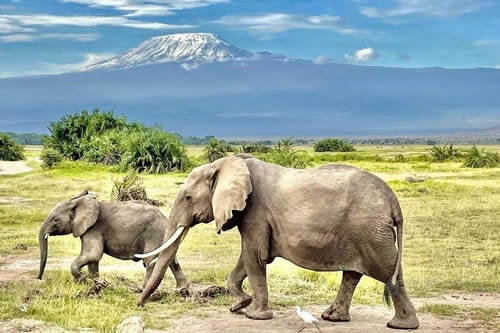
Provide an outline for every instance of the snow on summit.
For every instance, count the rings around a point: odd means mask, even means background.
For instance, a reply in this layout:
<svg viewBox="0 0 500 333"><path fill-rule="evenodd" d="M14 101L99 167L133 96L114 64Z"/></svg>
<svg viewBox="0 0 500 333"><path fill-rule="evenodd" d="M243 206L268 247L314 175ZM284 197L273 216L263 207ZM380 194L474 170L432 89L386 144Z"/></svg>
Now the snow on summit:
<svg viewBox="0 0 500 333"><path fill-rule="evenodd" d="M172 34L150 38L139 45L118 56L80 69L79 71L110 70L136 67L149 64L172 62L188 63L193 66L195 66L200 63L221 62L232 60L242 60L254 57L255 53L242 49L230 44L212 33L180 33L178 34Z"/></svg>

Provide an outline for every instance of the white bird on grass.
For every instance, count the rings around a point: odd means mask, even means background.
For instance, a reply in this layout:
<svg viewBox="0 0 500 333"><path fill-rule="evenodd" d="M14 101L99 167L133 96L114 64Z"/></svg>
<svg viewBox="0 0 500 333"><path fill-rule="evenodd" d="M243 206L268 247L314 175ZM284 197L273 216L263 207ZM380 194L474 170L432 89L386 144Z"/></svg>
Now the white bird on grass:
<svg viewBox="0 0 500 333"><path fill-rule="evenodd" d="M320 333L322 333L318 325L318 319L317 319L310 313L306 311L300 310L302 309L298 306L295 306L296 312L299 317L304 321L305 325L305 326L301 328L301 329L297 331L300 332L305 328L307 324L314 324Z"/></svg>

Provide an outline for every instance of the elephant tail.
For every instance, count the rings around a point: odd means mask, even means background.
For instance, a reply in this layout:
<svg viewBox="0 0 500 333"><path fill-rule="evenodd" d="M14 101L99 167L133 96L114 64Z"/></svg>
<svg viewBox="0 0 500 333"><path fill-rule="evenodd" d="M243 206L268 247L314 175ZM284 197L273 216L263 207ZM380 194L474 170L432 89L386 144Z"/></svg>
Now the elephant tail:
<svg viewBox="0 0 500 333"><path fill-rule="evenodd" d="M398 277L400 276L402 269L401 270L402 253L403 221L400 209L394 218L394 235L396 239L397 253L397 260L393 275L392 276L390 281L385 284L384 291L384 299L389 306L391 304L390 297L391 293L393 296L398 290L397 286L398 284Z"/></svg>

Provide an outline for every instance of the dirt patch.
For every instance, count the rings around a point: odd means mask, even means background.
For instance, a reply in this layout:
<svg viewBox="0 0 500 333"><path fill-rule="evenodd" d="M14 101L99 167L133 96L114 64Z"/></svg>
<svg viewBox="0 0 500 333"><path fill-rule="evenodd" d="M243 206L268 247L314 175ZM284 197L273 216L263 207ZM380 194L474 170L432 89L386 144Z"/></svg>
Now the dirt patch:
<svg viewBox="0 0 500 333"><path fill-rule="evenodd" d="M292 308L275 310L273 320L265 321L256 321L247 319L243 313L230 313L226 307L211 307L208 298L217 296L226 292L225 288L201 286L193 286L191 297L203 298L205 302L200 302L200 312L198 317L186 316L176 319L172 328L165 330L154 330L146 328L145 333L174 333L193 332L202 333L225 332L252 333L296 332L305 326ZM391 307L375 306L353 305L351 311L351 322L336 323L320 320L319 327L323 333L363 332L399 332L386 327L386 322L392 318L394 311ZM444 332L483 333L496 332L494 328L486 328L482 322L463 318L438 318L430 314L418 313L421 326L415 333ZM18 255L0 255L0 283L10 281L31 280L34 284L40 281L35 279L39 263L37 259L33 259L33 253L25 253ZM454 293L437 297L412 299L417 307L427 304L446 304L467 307L478 307L498 309L500 313L500 294L494 293ZM5 321L0 321L0 333L7 332L44 332L66 333L70 331L36 320L22 318ZM48 266L52 268L69 268L74 258L56 258L49 261ZM135 265L120 261L121 265L104 265L105 271L121 272L124 267L131 268ZM303 307L306 311L310 312L319 319L322 312L328 304ZM302 332L318 332L314 325L308 325ZM79 332L95 332L90 329L82 328ZM96 283L93 287L109 287Z"/></svg>
<svg viewBox="0 0 500 333"><path fill-rule="evenodd" d="M12 175L31 171L33 169L27 166L25 161L0 161L0 175Z"/></svg>
<svg viewBox="0 0 500 333"><path fill-rule="evenodd" d="M296 332L304 326L303 322L296 314L293 308L274 312L274 319L267 321L255 321L248 319L242 314L230 314L227 309L214 308L206 311L202 318L189 316L181 318L175 321L175 326L166 332L182 333L187 332L207 333L218 332L231 332L246 333L257 332L261 333L282 332ZM385 323L393 317L393 309L385 307L367 306L359 306L353 305L351 309L351 322L332 323L320 319L318 325L323 333L334 333L397 332L399 331L387 328ZM420 333L439 332L496 332L481 327L479 322L457 318L449 319L440 319L428 314L419 314L420 327L416 332ZM322 306L312 306L305 309L318 318L327 305ZM303 332L319 332L313 325L307 325Z"/></svg>

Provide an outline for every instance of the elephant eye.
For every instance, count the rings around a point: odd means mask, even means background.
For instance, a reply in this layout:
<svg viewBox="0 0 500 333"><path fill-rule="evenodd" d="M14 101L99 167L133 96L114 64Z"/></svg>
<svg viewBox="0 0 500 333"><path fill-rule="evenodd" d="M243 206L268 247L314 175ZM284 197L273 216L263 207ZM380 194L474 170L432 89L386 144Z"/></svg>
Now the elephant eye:
<svg viewBox="0 0 500 333"><path fill-rule="evenodd" d="M192 199L192 196L188 194L186 194L185 197L186 200L189 201Z"/></svg>
<svg viewBox="0 0 500 333"><path fill-rule="evenodd" d="M54 222L58 222L60 220L58 218L54 218L53 220Z"/></svg>

